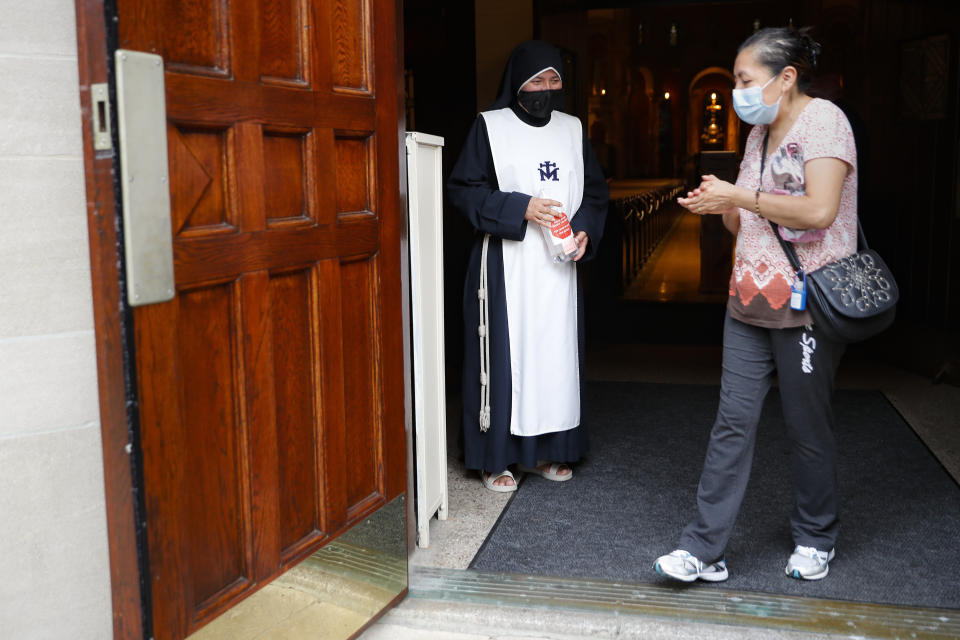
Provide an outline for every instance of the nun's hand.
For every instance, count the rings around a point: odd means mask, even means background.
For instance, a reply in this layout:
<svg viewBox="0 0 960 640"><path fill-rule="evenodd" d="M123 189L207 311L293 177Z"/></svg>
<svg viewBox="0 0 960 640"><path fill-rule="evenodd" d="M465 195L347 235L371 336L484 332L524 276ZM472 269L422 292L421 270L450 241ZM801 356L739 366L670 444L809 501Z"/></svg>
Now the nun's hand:
<svg viewBox="0 0 960 640"><path fill-rule="evenodd" d="M582 258L586 251L589 240L589 237L585 231L579 231L574 235L578 248L577 254L573 257L573 261L578 261Z"/></svg>
<svg viewBox="0 0 960 640"><path fill-rule="evenodd" d="M562 208L562 203L554 200L532 197L531 196L524 218L529 221L540 225L549 229L554 219L554 212L552 207Z"/></svg>

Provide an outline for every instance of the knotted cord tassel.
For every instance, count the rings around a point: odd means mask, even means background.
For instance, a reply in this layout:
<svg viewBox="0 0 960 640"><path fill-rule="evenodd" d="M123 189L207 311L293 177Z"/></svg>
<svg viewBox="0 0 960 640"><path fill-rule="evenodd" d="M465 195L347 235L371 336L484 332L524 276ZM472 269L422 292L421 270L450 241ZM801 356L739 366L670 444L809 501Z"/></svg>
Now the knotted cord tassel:
<svg viewBox="0 0 960 640"><path fill-rule="evenodd" d="M485 234L482 247L478 294L479 306L479 320L478 333L480 341L480 400L479 423L481 432L487 432L491 422L489 372L490 361L488 328L489 324L489 314L487 296L487 271L489 234Z"/></svg>
<svg viewBox="0 0 960 640"><path fill-rule="evenodd" d="M490 425L490 411L489 407L481 409L479 423L480 421L480 428L481 432L488 432Z"/></svg>

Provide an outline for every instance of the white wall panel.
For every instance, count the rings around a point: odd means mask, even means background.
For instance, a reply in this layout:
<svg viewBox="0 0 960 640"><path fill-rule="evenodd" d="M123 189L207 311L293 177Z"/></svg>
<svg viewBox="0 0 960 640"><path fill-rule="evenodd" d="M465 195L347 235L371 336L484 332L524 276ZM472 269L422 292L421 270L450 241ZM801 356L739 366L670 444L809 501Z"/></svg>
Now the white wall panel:
<svg viewBox="0 0 960 640"><path fill-rule="evenodd" d="M416 501L418 545L426 548L429 544L429 521L435 514L442 520L446 520L448 506L446 428L444 323L442 155L444 138L411 131L406 135L410 250L410 282L412 318L414 423L416 468Z"/></svg>
<svg viewBox="0 0 960 640"><path fill-rule="evenodd" d="M75 0L1 0L0 5L0 57L4 54L22 56L34 53L47 56L64 56L75 60L77 55L75 21Z"/></svg>
<svg viewBox="0 0 960 640"><path fill-rule="evenodd" d="M113 636L105 508L82 155L74 5L73 0L0 0L0 229L0 402L0 637L21 640L55 639L104 640Z"/></svg>
<svg viewBox="0 0 960 640"><path fill-rule="evenodd" d="M89 256L86 218L76 203L82 203L84 197L83 168L78 158L72 157L0 157L0 224L5 231L0 236L0 275L0 296L4 309L0 311L0 340L15 336L30 336L93 329Z"/></svg>
<svg viewBox="0 0 960 640"><path fill-rule="evenodd" d="M0 440L0 534L0 637L20 640L109 639L112 635L111 605L109 583L104 574L107 565L106 524L103 514L103 484L98 423L93 423L63 432Z"/></svg>

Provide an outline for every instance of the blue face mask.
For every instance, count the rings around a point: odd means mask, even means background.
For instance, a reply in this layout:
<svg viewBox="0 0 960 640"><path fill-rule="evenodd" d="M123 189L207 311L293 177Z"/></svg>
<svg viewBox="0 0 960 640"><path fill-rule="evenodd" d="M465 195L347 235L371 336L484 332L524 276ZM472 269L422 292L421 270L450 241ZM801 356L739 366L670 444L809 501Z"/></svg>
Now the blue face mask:
<svg viewBox="0 0 960 640"><path fill-rule="evenodd" d="M760 125L770 124L776 119L782 96L773 105L766 105L763 100L762 91L780 74L776 74L761 87L753 87L745 89L734 89L732 93L734 110L740 119L749 124Z"/></svg>

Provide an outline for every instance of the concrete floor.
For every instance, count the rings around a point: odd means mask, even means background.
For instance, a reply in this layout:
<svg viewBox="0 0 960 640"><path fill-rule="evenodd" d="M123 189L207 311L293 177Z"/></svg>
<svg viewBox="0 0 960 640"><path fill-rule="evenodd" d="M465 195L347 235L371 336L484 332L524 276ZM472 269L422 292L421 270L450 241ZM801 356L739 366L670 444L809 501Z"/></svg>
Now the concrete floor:
<svg viewBox="0 0 960 640"><path fill-rule="evenodd" d="M459 609L440 603L408 599L361 635L362 640L578 640L586 639L705 640L827 640L850 636L840 636L803 632L786 632L762 628L689 622L679 624L642 616L592 615L575 612L538 610L519 607L463 607Z"/></svg>
<svg viewBox="0 0 960 640"><path fill-rule="evenodd" d="M729 625L710 625L691 622L682 624L670 623L644 618L626 619L611 615L604 618L592 618L579 615L574 619L558 613L545 618L537 612L519 608L511 609L504 608L492 611L474 608L467 619L457 618L459 629L471 628L476 630L465 632L452 627L450 610L418 611L419 619L410 613L409 607L404 603L361 635L362 640L580 640L587 638L597 639L678 640L833 640L840 638L864 638L864 636L834 635L800 632L789 632Z"/></svg>

